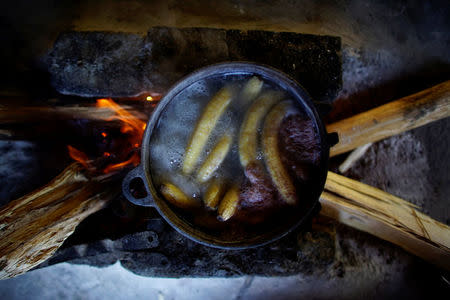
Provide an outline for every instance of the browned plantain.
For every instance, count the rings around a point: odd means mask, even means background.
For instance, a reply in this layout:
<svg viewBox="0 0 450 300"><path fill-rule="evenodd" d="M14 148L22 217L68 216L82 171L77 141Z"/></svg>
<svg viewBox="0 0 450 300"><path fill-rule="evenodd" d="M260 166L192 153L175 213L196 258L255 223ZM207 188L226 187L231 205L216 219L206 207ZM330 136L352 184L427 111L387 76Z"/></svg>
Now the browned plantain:
<svg viewBox="0 0 450 300"><path fill-rule="evenodd" d="M279 103L271 110L264 121L263 136L262 140L264 159L268 170L272 180L277 189L286 203L293 205L297 202L296 191L293 182L283 164L281 158L281 154L279 150L278 139L279 130L284 117L292 113L297 111L290 100L286 100Z"/></svg>

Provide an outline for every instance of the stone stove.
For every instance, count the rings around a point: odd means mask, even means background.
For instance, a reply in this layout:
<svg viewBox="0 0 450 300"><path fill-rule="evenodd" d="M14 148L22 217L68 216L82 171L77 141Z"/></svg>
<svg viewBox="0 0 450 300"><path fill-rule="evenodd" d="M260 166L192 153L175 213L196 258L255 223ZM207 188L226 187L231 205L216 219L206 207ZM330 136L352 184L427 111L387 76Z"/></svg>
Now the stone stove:
<svg viewBox="0 0 450 300"><path fill-rule="evenodd" d="M296 13L273 12L272 24L247 23L233 14L232 23L220 24L220 19L206 7L204 13L213 15L208 19L198 12L203 10L195 5L185 10L177 9L170 16L190 15L191 21L155 24L145 23L146 28L139 27L140 33L133 33L137 26L112 28L121 22L116 20L108 27L104 12L100 13L98 25L92 26L92 16L84 11L74 30L52 30L53 38L33 60L21 52L20 57L30 59L19 65L8 61L7 68L20 70L5 77L2 84L7 94L34 103L43 103L49 99L58 99L54 105L93 102L97 97L138 98L149 93L163 94L169 86L186 74L202 66L228 60L248 60L267 64L280 69L299 81L318 102L325 116L328 105L334 101L334 110L325 117L330 121L337 120L449 79L450 70L449 41L441 36L449 33L448 25L436 14L437 27L430 21L420 21L417 15L423 13L433 15L429 8L416 8L408 2L403 9L395 4L371 4L367 9L354 4L345 4L350 14L324 9L320 14L324 16L335 13L338 19L314 30L305 25L321 23L306 13L312 9L306 4L305 22L298 21ZM312 221L309 229L295 232L273 244L252 250L238 251L218 250L195 244L176 233L153 210L131 207L121 196L105 209L87 218L57 253L40 267L64 261L99 266L109 265L119 260L125 268L144 276L238 276L245 275L284 276L298 274L330 280L350 279L363 288L393 280L401 289L411 282L410 276L424 283L416 288L423 293L426 286L442 288L441 273L392 245L321 217ZM348 175L412 201L436 219L449 224L448 198L448 175L439 163L450 159L443 150L449 147L449 120L443 120L433 124L375 144L364 158L349 171ZM2 204L38 187L60 172L70 161L65 147L70 139L50 134L41 140L27 135L0 141L0 150L3 155L0 174L4 184L0 191ZM82 140L92 134L83 122L68 121L65 127L73 129L73 135ZM260 21L271 14L265 3L260 10L251 15ZM233 10L231 5L222 4L218 6L219 15ZM354 15L367 17L371 14L376 15L370 21L363 18L342 22ZM121 8L112 4L107 10L114 15ZM337 157L330 165L335 169L343 157ZM7 41L15 39L10 33L2 37ZM367 276L365 269L371 270L373 276ZM401 162L401 167L396 167L393 160ZM152 107L147 107L145 112L151 114ZM441 144L435 148L435 140L440 140ZM3 58L13 54L4 52ZM246 10L249 4L241 4Z"/></svg>

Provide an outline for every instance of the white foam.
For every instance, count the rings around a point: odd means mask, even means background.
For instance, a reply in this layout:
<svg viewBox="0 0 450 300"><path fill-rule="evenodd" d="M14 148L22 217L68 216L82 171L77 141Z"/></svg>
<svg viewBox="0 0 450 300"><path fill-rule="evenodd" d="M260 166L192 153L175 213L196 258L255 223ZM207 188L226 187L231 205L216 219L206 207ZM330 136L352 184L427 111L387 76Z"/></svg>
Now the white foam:
<svg viewBox="0 0 450 300"><path fill-rule="evenodd" d="M195 180L196 172L220 137L228 133L233 134L233 141L230 151L221 166L213 176L223 183L240 183L244 176L243 170L239 162L237 139L243 117L250 103L243 108L238 96L233 100L227 110L219 120L208 141L193 174L188 176L183 175L181 171L185 149L197 121L206 105L216 92L226 84L230 86L236 95L240 95L240 90L251 75L246 77L234 78L227 75L225 84L222 78L210 78L194 84L177 95L165 108L151 138L150 151L150 164L153 180L157 186L167 181L176 185L187 194L193 197L200 197L205 190L208 183L200 184ZM263 90L274 89L266 81ZM262 159L262 155L259 150L257 159Z"/></svg>

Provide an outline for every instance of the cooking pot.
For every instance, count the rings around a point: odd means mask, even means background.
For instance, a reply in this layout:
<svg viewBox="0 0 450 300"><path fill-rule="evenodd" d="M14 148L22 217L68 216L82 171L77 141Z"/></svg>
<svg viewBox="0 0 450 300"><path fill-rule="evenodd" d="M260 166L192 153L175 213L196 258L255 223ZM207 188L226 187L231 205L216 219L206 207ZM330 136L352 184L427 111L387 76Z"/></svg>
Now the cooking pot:
<svg viewBox="0 0 450 300"><path fill-rule="evenodd" d="M123 182L122 187L124 196L131 202L137 206L154 207L165 220L175 229L183 235L199 243L209 246L225 249L244 249L263 245L276 240L284 236L309 220L316 213L320 210L319 197L323 190L328 170L329 149L337 142L337 135L327 133L322 121L309 95L298 83L285 74L268 66L245 62L231 62L218 64L206 67L192 73L176 83L160 101L147 124L142 143L140 165L128 173ZM198 225L165 201L152 180L151 165L149 150L152 134L164 109L178 94L195 83L216 76L234 76L250 75L255 75L264 80L275 84L289 93L292 98L302 107L313 123L318 136L318 141L321 150L318 171L310 188L308 199L302 198L301 207L296 212L265 225L250 229L239 235L229 233L225 230L218 231L207 229ZM136 179L142 179L147 195L141 198L134 198L129 185Z"/></svg>

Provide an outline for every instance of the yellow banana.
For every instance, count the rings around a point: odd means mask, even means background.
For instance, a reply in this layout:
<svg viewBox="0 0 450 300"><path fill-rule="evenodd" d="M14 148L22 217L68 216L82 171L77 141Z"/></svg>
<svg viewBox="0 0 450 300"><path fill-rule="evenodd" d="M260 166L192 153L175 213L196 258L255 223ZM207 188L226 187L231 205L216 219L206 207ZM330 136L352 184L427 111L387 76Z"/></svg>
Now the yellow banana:
<svg viewBox="0 0 450 300"><path fill-rule="evenodd" d="M251 105L244 118L241 128L239 140L239 155L241 164L244 168L252 161L256 160L258 145L258 129L264 117L273 105L279 101L284 95L280 92L270 91L261 96Z"/></svg>
<svg viewBox="0 0 450 300"><path fill-rule="evenodd" d="M212 176L214 172L218 169L220 165L223 161L228 153L232 142L232 138L230 134L226 134L226 135L222 137L212 150L207 157L205 161L200 168L197 177L197 181L202 183L208 181Z"/></svg>
<svg viewBox="0 0 450 300"><path fill-rule="evenodd" d="M286 203L294 205L297 202L296 191L293 183L288 173L284 167L282 162L278 145L278 135L281 123L285 117L295 110L295 108L290 100L286 101L283 101L276 105L269 113L265 119L264 124L262 141L264 158L268 170L274 184Z"/></svg>
<svg viewBox="0 0 450 300"><path fill-rule="evenodd" d="M190 208L197 207L199 203L194 199L190 197L189 197L181 190L176 186L170 183L164 183L161 187L161 192L165 198L167 200L174 205L180 208Z"/></svg>
<svg viewBox="0 0 450 300"><path fill-rule="evenodd" d="M206 191L203 199L204 199L205 206L206 206L212 209L216 209L219 203L219 201L223 191L223 185L222 185L217 181L215 180L211 182Z"/></svg>
<svg viewBox="0 0 450 300"><path fill-rule="evenodd" d="M241 94L240 101L240 105L245 105L250 103L257 97L261 90L263 86L263 81L258 78L258 77L254 76L253 77L249 79L243 88Z"/></svg>
<svg viewBox="0 0 450 300"><path fill-rule="evenodd" d="M225 221L229 220L235 213L237 209L239 200L239 188L235 186L233 186L233 187L229 189L219 204L218 213L222 220Z"/></svg>
<svg viewBox="0 0 450 300"><path fill-rule="evenodd" d="M230 87L224 87L215 95L205 108L196 126L188 144L186 151L182 169L185 174L190 174L194 169L200 155L207 142L209 137L217 122L232 100L232 92Z"/></svg>

